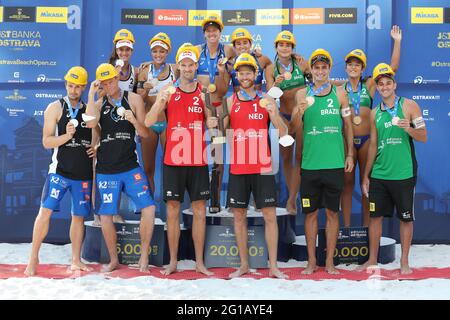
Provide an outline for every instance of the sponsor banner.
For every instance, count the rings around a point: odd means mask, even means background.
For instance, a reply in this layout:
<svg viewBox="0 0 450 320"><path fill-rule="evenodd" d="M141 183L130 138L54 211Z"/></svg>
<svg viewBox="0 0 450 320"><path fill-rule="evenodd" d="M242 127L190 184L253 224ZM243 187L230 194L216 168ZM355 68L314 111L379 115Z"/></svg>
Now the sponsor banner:
<svg viewBox="0 0 450 320"><path fill-rule="evenodd" d="M129 9L125 8L121 10L121 24L134 24L147 25L151 25L153 21L153 10L151 9Z"/></svg>
<svg viewBox="0 0 450 320"><path fill-rule="evenodd" d="M443 8L433 7L411 7L411 24L442 24L443 22L444 12Z"/></svg>
<svg viewBox="0 0 450 320"><path fill-rule="evenodd" d="M34 7L4 7L3 11L3 18L4 22L35 22L36 18L36 8Z"/></svg>
<svg viewBox="0 0 450 320"><path fill-rule="evenodd" d="M191 26L201 26L201 25L204 19L205 21L206 16L210 14L216 14L220 16L221 16L221 10L189 10L189 16L188 25Z"/></svg>
<svg viewBox="0 0 450 320"><path fill-rule="evenodd" d="M328 24L356 24L357 22L357 8L325 8L325 23Z"/></svg>
<svg viewBox="0 0 450 320"><path fill-rule="evenodd" d="M288 25L289 23L289 9L257 9L256 12L256 24L259 25Z"/></svg>
<svg viewBox="0 0 450 320"><path fill-rule="evenodd" d="M68 19L68 8L66 7L37 7L36 12L36 22L39 23L67 23Z"/></svg>
<svg viewBox="0 0 450 320"><path fill-rule="evenodd" d="M291 23L294 24L324 24L324 8L295 8L291 10Z"/></svg>
<svg viewBox="0 0 450 320"><path fill-rule="evenodd" d="M186 26L187 24L187 11L185 10L167 10L155 9L154 14L154 24L156 25L173 26Z"/></svg>
<svg viewBox="0 0 450 320"><path fill-rule="evenodd" d="M244 25L254 25L255 23L255 10L223 10L222 16L224 25L233 25L237 26Z"/></svg>

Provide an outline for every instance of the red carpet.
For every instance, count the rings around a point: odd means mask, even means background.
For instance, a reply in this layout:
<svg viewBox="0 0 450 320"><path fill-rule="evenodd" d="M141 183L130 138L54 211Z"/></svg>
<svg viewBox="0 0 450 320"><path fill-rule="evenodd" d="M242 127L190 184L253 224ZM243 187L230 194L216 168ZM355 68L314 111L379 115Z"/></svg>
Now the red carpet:
<svg viewBox="0 0 450 320"><path fill-rule="evenodd" d="M56 265L49 264L45 265L40 265L37 270L37 277L55 279L76 278L89 275L102 275L106 278L119 278L126 279L144 276L151 276L161 278L176 280L191 280L211 278L224 279L229 279L228 275L236 269L228 268L214 268L210 269L215 275L208 277L191 270L186 270L177 272L169 276L165 276L160 273L162 268L152 267L149 273L141 273L138 269L123 265L116 270L110 273L100 273L101 266L97 264L89 265L94 268L94 272L71 272L68 265ZM436 279L450 279L450 268L436 268L429 267L425 268L414 268L412 275L400 275L400 269L390 270L380 269L364 272L340 270L341 275L330 275L321 267L318 271L311 275L301 275L302 268L282 268L281 270L289 276L289 280L329 280L327 279L360 281L370 279L393 280L418 280L435 278ZM23 278L27 277L23 273L25 269L26 265L14 265L0 264L0 279L19 278ZM259 269L255 272L242 276L242 278L251 278L255 279L268 278L268 269Z"/></svg>

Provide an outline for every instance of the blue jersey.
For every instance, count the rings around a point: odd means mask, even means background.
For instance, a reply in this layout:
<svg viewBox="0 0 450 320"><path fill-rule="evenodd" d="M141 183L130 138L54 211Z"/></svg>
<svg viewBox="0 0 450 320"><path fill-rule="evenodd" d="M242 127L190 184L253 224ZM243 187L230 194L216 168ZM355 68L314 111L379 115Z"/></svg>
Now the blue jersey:
<svg viewBox="0 0 450 320"><path fill-rule="evenodd" d="M218 52L218 57L216 57L216 59L212 59L208 56L206 54L207 49L205 44L202 45L202 50L200 55L199 64L197 72L198 75L209 75L209 63L208 59L212 60L216 60L217 59L217 61L227 56L225 54L224 45L221 43L219 43ZM215 76L219 74L217 69L216 67L215 74Z"/></svg>

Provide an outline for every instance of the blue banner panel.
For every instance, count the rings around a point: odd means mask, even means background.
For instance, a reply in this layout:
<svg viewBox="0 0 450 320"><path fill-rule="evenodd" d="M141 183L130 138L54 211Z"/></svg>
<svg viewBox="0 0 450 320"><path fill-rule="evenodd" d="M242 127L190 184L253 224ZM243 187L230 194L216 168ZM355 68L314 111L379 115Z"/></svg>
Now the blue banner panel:
<svg viewBox="0 0 450 320"><path fill-rule="evenodd" d="M0 74L0 83L56 82L54 81L62 81L68 65L79 65L81 49L81 22L82 0L68 0L32 2L33 6L29 6L31 1L6 1L2 1L3 9L3 20L0 24L0 63L2 70Z"/></svg>
<svg viewBox="0 0 450 320"><path fill-rule="evenodd" d="M402 55L402 65L408 67L400 68L398 75L399 81L404 83L429 84L450 84L450 22L448 18L450 5L449 0L437 0L433 1L419 0L411 0L407 1L395 1L398 20L404 31L404 47L411 51Z"/></svg>

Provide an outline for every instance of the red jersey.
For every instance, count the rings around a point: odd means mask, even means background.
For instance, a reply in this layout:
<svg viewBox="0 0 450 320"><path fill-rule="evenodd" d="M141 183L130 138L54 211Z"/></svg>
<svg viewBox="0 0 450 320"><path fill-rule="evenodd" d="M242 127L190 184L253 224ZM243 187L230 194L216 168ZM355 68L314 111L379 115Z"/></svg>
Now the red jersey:
<svg viewBox="0 0 450 320"><path fill-rule="evenodd" d="M247 101L243 101L238 98L237 94L234 94L230 115L230 125L233 132L233 141L231 147L231 157L230 172L233 174L255 174L268 173L272 171L269 144L269 123L270 119L267 111L259 105L260 98L258 96L252 100Z"/></svg>
<svg viewBox="0 0 450 320"><path fill-rule="evenodd" d="M203 166L207 165L206 158L206 143L204 138L205 128L205 119L204 110L205 106L201 97L201 88L198 83L196 89L190 93L182 91L180 88L176 88L176 92L171 96L166 109L166 113L168 121L166 132L166 145L164 159L165 165L182 166Z"/></svg>

